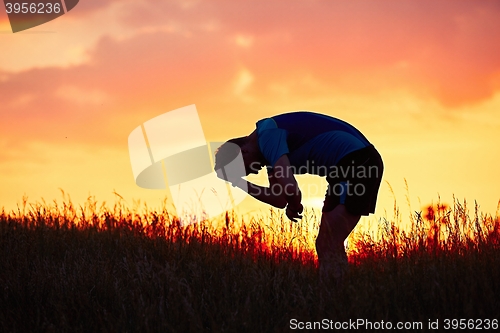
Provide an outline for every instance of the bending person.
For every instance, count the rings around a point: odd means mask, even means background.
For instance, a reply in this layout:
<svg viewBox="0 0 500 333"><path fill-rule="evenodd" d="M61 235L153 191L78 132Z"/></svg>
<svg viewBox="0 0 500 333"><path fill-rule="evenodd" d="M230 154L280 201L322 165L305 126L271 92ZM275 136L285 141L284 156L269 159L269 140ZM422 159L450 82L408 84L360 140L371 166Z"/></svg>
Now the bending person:
<svg viewBox="0 0 500 333"><path fill-rule="evenodd" d="M286 216L295 222L300 218L303 208L301 201L301 193L294 175L307 173L326 177L328 184L323 207L320 227L316 242L316 249L319 261L320 277L332 276L337 279L341 278L347 267L347 257L344 246L344 241L355 227L362 215L366 216L374 212L379 188L383 172L383 162L378 152L359 130L344 121L328 116L311 112L291 112L258 121L255 129L250 135L230 140L222 145L216 153L215 169L219 178L223 179L242 189L255 198L280 209L286 209ZM267 166L269 187L263 187L246 181L242 177L251 174L257 174L263 166ZM238 173L227 169L241 151L245 170Z"/></svg>

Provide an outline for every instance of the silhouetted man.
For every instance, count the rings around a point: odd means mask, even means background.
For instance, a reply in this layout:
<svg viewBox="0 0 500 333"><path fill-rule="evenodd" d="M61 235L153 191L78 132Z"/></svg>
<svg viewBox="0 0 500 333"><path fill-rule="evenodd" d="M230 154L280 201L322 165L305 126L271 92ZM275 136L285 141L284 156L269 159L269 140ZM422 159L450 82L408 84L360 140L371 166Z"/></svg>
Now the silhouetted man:
<svg viewBox="0 0 500 333"><path fill-rule="evenodd" d="M341 278L347 267L347 257L344 246L344 241L355 227L362 215L366 216L375 211L376 200L383 172L383 162L378 152L360 131L344 121L325 115L309 112L291 112L258 121L255 129L250 135L230 140L222 145L217 152L215 169L219 177L245 190L256 199L281 209L286 208L286 216L295 222L301 217L303 209L301 202L301 192L293 174L313 174L326 177L328 185L323 207L320 228L316 241L316 246L322 279L329 275L337 279ZM241 178L252 173L257 174L263 166L267 166L269 187L261 187ZM236 173L228 167L241 151L245 170Z"/></svg>

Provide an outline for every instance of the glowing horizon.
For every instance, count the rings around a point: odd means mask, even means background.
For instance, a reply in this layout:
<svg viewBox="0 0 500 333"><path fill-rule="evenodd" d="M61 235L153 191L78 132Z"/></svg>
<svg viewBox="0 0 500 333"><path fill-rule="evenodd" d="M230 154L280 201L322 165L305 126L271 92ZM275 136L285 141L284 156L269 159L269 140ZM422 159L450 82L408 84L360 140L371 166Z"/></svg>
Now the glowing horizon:
<svg viewBox="0 0 500 333"><path fill-rule="evenodd" d="M12 210L25 194L32 200L60 198L60 187L77 203L94 194L99 201L114 201L114 190L130 202L137 198L154 205L160 203L166 192L140 189L135 185L127 150L127 137L132 130L149 119L180 107L196 104L207 141L221 141L249 134L259 119L294 110L308 110L323 113L348 121L364 133L380 152L386 166L376 216L392 212L393 198L387 182L391 185L400 206L406 207L405 178L408 182L412 211L439 199L451 205L452 195L472 202L476 199L484 212L495 214L500 197L500 180L494 167L500 163L496 136L500 127L500 6L494 2L396 1L374 3L369 1L296 3L287 2L175 1L165 3L108 0L96 2L82 1L69 13L44 25L16 34L11 34L5 11L0 9L0 113L0 207ZM309 196L305 193L304 203L317 208L322 202L321 195ZM301 183L327 185L312 177L302 177ZM246 199L248 209L268 209Z"/></svg>

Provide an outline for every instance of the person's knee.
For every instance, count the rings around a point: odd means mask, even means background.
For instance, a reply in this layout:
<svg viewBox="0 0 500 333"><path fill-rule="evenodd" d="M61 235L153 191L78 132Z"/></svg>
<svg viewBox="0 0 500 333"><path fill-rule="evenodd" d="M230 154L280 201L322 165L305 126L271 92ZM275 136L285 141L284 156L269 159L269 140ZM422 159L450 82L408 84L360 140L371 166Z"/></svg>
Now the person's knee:
<svg viewBox="0 0 500 333"><path fill-rule="evenodd" d="M361 217L353 215L347 212L344 205L339 205L332 211L323 213L319 232L315 243L317 252L319 257L323 257L328 254L334 254L345 255L344 241L352 231Z"/></svg>
<svg viewBox="0 0 500 333"><path fill-rule="evenodd" d="M323 213L321 224L325 224L323 229L327 229L332 236L332 238L337 238L343 241L350 233L354 228L360 219L360 215L353 215L347 211L344 205L338 205L335 209L329 212Z"/></svg>

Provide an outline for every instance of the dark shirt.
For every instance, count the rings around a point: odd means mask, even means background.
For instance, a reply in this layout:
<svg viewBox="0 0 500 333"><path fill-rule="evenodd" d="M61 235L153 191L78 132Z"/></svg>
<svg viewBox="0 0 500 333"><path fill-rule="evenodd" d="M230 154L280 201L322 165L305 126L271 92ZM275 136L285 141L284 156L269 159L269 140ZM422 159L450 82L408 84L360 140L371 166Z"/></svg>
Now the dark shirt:
<svg viewBox="0 0 500 333"><path fill-rule="evenodd" d="M263 119L257 122L257 132L259 147L270 168L274 166L276 162L283 154L287 154L295 174L301 174L308 173L312 174L323 175L325 168L336 165L341 158L353 151L367 147L370 143L361 132L351 125L336 118L311 112L302 111L283 114L269 118Z"/></svg>

